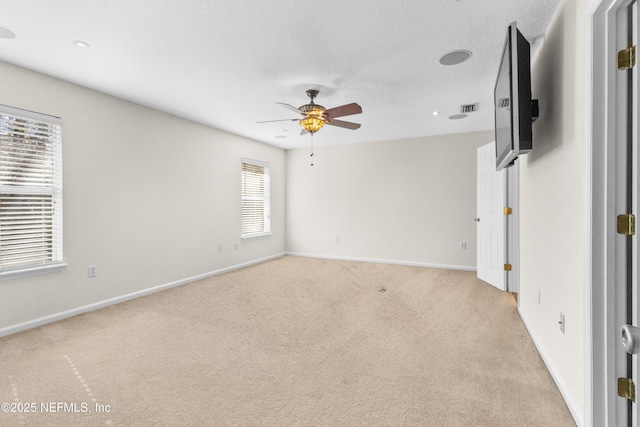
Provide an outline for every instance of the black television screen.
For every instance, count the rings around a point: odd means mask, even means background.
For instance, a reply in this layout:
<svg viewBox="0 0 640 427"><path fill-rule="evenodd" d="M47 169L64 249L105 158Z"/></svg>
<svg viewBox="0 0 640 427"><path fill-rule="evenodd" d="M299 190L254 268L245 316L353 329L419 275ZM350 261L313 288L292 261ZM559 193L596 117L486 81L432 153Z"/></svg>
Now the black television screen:
<svg viewBox="0 0 640 427"><path fill-rule="evenodd" d="M531 92L530 51L530 44L519 31L515 22L509 26L502 54L501 62L494 92L495 114L496 171L511 166L519 155L527 153L532 149L532 122L533 118Z"/></svg>

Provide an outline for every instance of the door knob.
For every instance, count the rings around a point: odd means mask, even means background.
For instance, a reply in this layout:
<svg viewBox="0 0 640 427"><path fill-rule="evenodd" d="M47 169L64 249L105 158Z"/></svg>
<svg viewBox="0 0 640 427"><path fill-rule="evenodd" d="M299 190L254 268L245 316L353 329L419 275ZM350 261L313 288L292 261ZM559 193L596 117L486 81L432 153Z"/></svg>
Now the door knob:
<svg viewBox="0 0 640 427"><path fill-rule="evenodd" d="M474 219L475 222L480 222L480 218L477 217L475 218Z"/></svg>
<svg viewBox="0 0 640 427"><path fill-rule="evenodd" d="M628 354L636 354L640 352L640 328L630 325L624 325L621 329L621 340L624 347Z"/></svg>

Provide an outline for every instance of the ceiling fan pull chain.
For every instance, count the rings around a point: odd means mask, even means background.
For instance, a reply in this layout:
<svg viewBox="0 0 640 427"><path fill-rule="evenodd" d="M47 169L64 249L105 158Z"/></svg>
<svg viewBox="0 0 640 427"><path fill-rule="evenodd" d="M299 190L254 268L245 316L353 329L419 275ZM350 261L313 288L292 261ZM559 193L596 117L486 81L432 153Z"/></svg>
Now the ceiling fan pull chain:
<svg viewBox="0 0 640 427"><path fill-rule="evenodd" d="M313 133L310 133L311 137L311 152L310 157L313 157L314 155L313 135ZM312 160L310 165L313 166L314 166L313 159Z"/></svg>

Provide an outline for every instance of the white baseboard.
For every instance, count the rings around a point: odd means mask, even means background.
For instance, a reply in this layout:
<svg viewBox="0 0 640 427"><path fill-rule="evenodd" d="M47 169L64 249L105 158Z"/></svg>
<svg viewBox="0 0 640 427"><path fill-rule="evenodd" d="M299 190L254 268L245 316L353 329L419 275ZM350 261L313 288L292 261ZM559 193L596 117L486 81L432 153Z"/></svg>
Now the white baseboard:
<svg viewBox="0 0 640 427"><path fill-rule="evenodd" d="M366 258L337 256L301 253L287 252L286 255L304 257L350 261L355 261L375 263L389 264L424 267L470 271L477 271L476 266L467 266L449 265L426 263L407 261L390 260Z"/></svg>
<svg viewBox="0 0 640 427"><path fill-rule="evenodd" d="M236 270L284 256L286 253L280 253L275 255L232 266L165 284L145 289L113 298L76 308L6 327L0 329L0 337L9 335L37 327L60 320L120 303L126 301L189 283Z"/></svg>
<svg viewBox="0 0 640 427"><path fill-rule="evenodd" d="M520 310L518 310L520 316L534 344L563 397L578 427L584 427L584 414L579 409L571 395L566 384L549 358L544 350L539 344L539 342L529 325L526 318Z"/></svg>

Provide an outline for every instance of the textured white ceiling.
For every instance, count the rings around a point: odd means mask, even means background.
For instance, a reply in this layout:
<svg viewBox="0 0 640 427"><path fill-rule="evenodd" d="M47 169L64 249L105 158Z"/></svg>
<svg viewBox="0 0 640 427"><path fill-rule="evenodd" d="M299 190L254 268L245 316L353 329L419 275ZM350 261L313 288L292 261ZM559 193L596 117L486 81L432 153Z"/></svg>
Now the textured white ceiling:
<svg viewBox="0 0 640 427"><path fill-rule="evenodd" d="M180 0L0 0L0 24L16 32L15 39L0 39L0 60L12 63L243 136L284 148L308 146L310 136L300 136L297 122L255 123L262 120L294 118L296 114L274 103L278 101L298 106L307 103L306 89L320 89L316 102L329 108L357 101L364 113L343 118L363 125L358 131L326 126L313 137L316 145L341 144L493 129L493 88L508 24L514 21L531 43L542 37L560 0L323 0L315 3L296 0ZM465 63L443 67L438 61L443 54L460 49L470 50L474 55ZM462 120L451 120L447 117L460 113L460 104L479 103L479 110ZM89 48L77 48L72 42L79 39L90 44Z"/></svg>

